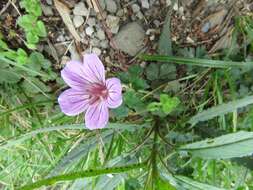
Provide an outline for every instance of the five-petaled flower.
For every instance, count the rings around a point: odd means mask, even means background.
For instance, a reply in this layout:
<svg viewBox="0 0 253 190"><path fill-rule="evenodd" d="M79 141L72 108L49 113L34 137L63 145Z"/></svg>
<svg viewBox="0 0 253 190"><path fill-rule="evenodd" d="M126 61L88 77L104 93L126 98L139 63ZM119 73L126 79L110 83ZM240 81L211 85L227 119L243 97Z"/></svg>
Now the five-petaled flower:
<svg viewBox="0 0 253 190"><path fill-rule="evenodd" d="M61 71L61 75L63 79L67 84L70 88L66 90L59 96L58 101L61 109L63 113L70 116L74 116L86 111L85 116L85 121L86 127L92 130L95 129L104 128L108 122L109 118L109 108L116 108L121 105L122 101L122 88L120 80L117 78L113 78L105 79L105 71L104 67L102 63L96 54L86 54L83 59L83 63L76 61L71 61L66 64L65 68Z"/></svg>

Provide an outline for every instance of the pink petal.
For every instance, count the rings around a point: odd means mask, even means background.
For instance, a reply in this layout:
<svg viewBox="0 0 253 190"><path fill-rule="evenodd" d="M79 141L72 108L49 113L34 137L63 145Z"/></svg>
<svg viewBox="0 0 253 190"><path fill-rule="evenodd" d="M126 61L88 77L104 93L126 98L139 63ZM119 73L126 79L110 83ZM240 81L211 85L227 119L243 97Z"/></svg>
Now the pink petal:
<svg viewBox="0 0 253 190"><path fill-rule="evenodd" d="M106 86L109 92L109 95L107 99L107 106L110 108L115 108L119 107L122 103L122 86L120 80L117 78L110 78L106 80Z"/></svg>
<svg viewBox="0 0 253 190"><path fill-rule="evenodd" d="M75 61L69 61L61 72L61 75L64 81L71 87L77 89L81 89L86 85L84 84L88 84L92 82L88 77L86 77L84 70L85 70L83 65L81 62Z"/></svg>
<svg viewBox="0 0 253 190"><path fill-rule="evenodd" d="M62 93L60 95L58 98L58 101L62 112L69 116L72 116L77 115L83 112L87 109L89 100L89 95L85 94L84 91L79 90L71 88L66 90Z"/></svg>
<svg viewBox="0 0 253 190"><path fill-rule="evenodd" d="M90 129L91 130L96 129L100 129L105 127L108 122L109 118L109 110L107 106L104 102L102 102L96 105L90 106L89 106L86 112L85 117L85 121L86 127Z"/></svg>
<svg viewBox="0 0 253 190"><path fill-rule="evenodd" d="M97 55L95 54L87 54L85 55L83 60L84 64L84 69L85 73L89 80L90 80L94 83L103 83L104 85L105 79L105 70L104 66Z"/></svg>

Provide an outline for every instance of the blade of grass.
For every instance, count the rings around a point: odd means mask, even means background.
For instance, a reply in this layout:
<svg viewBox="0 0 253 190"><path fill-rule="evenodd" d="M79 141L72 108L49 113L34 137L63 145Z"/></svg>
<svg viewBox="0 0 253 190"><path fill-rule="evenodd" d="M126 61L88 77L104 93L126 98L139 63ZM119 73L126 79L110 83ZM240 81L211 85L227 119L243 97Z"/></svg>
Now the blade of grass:
<svg viewBox="0 0 253 190"><path fill-rule="evenodd" d="M18 190L30 190L44 186L48 185L52 185L60 181L70 181L82 178L96 176L104 174L112 174L126 172L131 170L145 168L147 165L146 161L141 163L133 164L120 167L115 167L99 169L92 169L79 172L70 173L56 176L38 181L34 183L22 187Z"/></svg>
<svg viewBox="0 0 253 190"><path fill-rule="evenodd" d="M16 63L2 56L0 56L0 61L2 61L6 63L16 67L27 72L35 74L39 76L46 77L48 76L44 74L33 70L27 67Z"/></svg>
<svg viewBox="0 0 253 190"><path fill-rule="evenodd" d="M192 65L204 67L217 68L221 68L238 67L253 66L253 62L252 61L248 62L238 62L230 61L212 60L208 59L192 58L187 58L171 56L157 55L150 55L142 54L144 55L140 55L139 58L146 61L150 61L165 62L181 64Z"/></svg>

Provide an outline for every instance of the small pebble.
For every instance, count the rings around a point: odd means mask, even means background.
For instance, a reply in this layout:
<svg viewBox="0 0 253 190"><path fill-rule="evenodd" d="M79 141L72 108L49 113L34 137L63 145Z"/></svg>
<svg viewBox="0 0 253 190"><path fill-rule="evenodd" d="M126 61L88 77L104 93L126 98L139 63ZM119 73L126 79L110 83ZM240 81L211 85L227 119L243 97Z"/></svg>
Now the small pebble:
<svg viewBox="0 0 253 190"><path fill-rule="evenodd" d="M154 20L153 22L154 24L157 28L160 27L160 21L158 20Z"/></svg>
<svg viewBox="0 0 253 190"><path fill-rule="evenodd" d="M100 42L100 47L104 49L108 48L108 41L106 40L104 40Z"/></svg>
<svg viewBox="0 0 253 190"><path fill-rule="evenodd" d="M117 5L114 0L107 0L105 1L106 5L106 10L110 13L116 13L117 11Z"/></svg>
<svg viewBox="0 0 253 190"><path fill-rule="evenodd" d="M105 33L102 29L99 29L97 32L97 36L100 40L104 40L106 38Z"/></svg>
<svg viewBox="0 0 253 190"><path fill-rule="evenodd" d="M48 5L41 4L41 7L44 15L47 16L53 16L54 14L52 9L51 6L46 6Z"/></svg>
<svg viewBox="0 0 253 190"><path fill-rule="evenodd" d="M46 0L46 3L49 5L53 5L53 4L52 0Z"/></svg>
<svg viewBox="0 0 253 190"><path fill-rule="evenodd" d="M88 16L89 12L89 10L88 10L83 2L80 2L76 4L75 5L73 12L74 15L84 16Z"/></svg>
<svg viewBox="0 0 253 190"><path fill-rule="evenodd" d="M173 7L173 10L177 11L178 9L178 4L176 2Z"/></svg>
<svg viewBox="0 0 253 190"><path fill-rule="evenodd" d="M100 46L100 42L97 38L93 38L91 39L90 40L90 45L94 47L95 45L96 47Z"/></svg>
<svg viewBox="0 0 253 190"><path fill-rule="evenodd" d="M141 10L140 9L139 5L135 4L132 4L131 9L132 7L132 11L135 13L137 13Z"/></svg>
<svg viewBox="0 0 253 190"><path fill-rule="evenodd" d="M88 36L93 36L91 35L95 32L94 31L93 27L90 26L86 28L85 31Z"/></svg>
<svg viewBox="0 0 253 190"><path fill-rule="evenodd" d="M75 17L74 15L73 22L76 28L80 27L84 22L84 20L82 16L80 16L76 15Z"/></svg>
<svg viewBox="0 0 253 190"><path fill-rule="evenodd" d="M89 19L88 17L87 24L90 26L95 26L96 24L96 19L92 17L90 17Z"/></svg>
<svg viewBox="0 0 253 190"><path fill-rule="evenodd" d="M114 16L112 15L108 15L106 19L106 23L107 25L110 29L113 34L116 34L118 32L119 28L119 21L120 21L119 17Z"/></svg>
<svg viewBox="0 0 253 190"><path fill-rule="evenodd" d="M145 16L141 13L143 12L138 12L136 16L140 19L143 19L144 17Z"/></svg>
<svg viewBox="0 0 253 190"><path fill-rule="evenodd" d="M95 47L93 49L92 47L92 52L98 55L98 56L101 55L102 52L99 48Z"/></svg>
<svg viewBox="0 0 253 190"><path fill-rule="evenodd" d="M149 4L148 0L141 0L141 2L142 8L149 9Z"/></svg>

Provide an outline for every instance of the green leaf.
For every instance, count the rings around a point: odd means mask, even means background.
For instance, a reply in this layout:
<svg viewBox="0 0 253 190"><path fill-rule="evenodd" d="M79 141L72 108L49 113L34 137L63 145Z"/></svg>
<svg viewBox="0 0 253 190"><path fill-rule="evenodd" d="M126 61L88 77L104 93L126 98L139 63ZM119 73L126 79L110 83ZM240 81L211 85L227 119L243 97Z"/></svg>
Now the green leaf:
<svg viewBox="0 0 253 190"><path fill-rule="evenodd" d="M24 81L23 81L21 85L27 93L33 96L34 94L39 93L46 94L44 93L49 92L51 91L50 87L46 85L37 78L32 78L26 77Z"/></svg>
<svg viewBox="0 0 253 190"><path fill-rule="evenodd" d="M23 28L25 31L29 31L33 30L36 22L37 18L31 15L23 15L25 16L21 16L19 17L17 22L19 26Z"/></svg>
<svg viewBox="0 0 253 190"><path fill-rule="evenodd" d="M18 54L17 61L18 63L22 65L23 64L27 63L28 58L27 54L23 49L19 48L17 51L17 56Z"/></svg>
<svg viewBox="0 0 253 190"><path fill-rule="evenodd" d="M112 109L111 112L113 113L114 117L119 118L119 119L122 118L127 117L129 112L129 109L125 106L124 102L121 106L115 109Z"/></svg>
<svg viewBox="0 0 253 190"><path fill-rule="evenodd" d="M131 80L132 85L135 90L140 90L143 89L141 90L148 88L149 86L146 82L146 81L139 77L133 77L129 80Z"/></svg>
<svg viewBox="0 0 253 190"><path fill-rule="evenodd" d="M167 63L163 64L160 66L160 70L159 79L175 79L176 77L176 73L177 75L176 66L173 64L165 64Z"/></svg>
<svg viewBox="0 0 253 190"><path fill-rule="evenodd" d="M158 178L155 182L155 190L176 190L176 188L174 187L169 183L161 178Z"/></svg>
<svg viewBox="0 0 253 190"><path fill-rule="evenodd" d="M173 176L169 174L165 173L161 173L162 178L167 181L179 190L226 190L223 188L221 188L206 184L202 183L199 182L187 177L178 175Z"/></svg>
<svg viewBox="0 0 253 190"><path fill-rule="evenodd" d="M60 181L70 181L78 179L87 177L91 177L106 174L114 174L119 173L126 172L131 170L144 168L147 166L146 162L141 163L134 164L118 167L114 167L99 169L93 169L77 172L73 173L69 173L52 177L50 178L43 179L34 183L19 188L19 190L30 190L44 186L48 185L52 185Z"/></svg>
<svg viewBox="0 0 253 190"><path fill-rule="evenodd" d="M240 67L248 67L253 65L253 63L252 61L244 62L224 61L218 60L214 60L195 58L187 58L171 56L153 55L140 55L140 59L147 61L153 61L164 62L181 64L192 65L204 67L217 68L221 68Z"/></svg>
<svg viewBox="0 0 253 190"><path fill-rule="evenodd" d="M37 44L39 41L39 37L35 34L31 32L27 32L26 35L26 37L28 44Z"/></svg>
<svg viewBox="0 0 253 190"><path fill-rule="evenodd" d="M143 72L143 68L138 65L131 65L133 66L129 67L128 71L131 77L136 77L140 76Z"/></svg>
<svg viewBox="0 0 253 190"><path fill-rule="evenodd" d="M165 21L163 27L158 44L158 51L160 55L172 55L172 48L171 37L170 26L171 14L171 10L169 10L165 19Z"/></svg>
<svg viewBox="0 0 253 190"><path fill-rule="evenodd" d="M8 59L3 56L0 55L0 61L4 62L8 64L16 67L20 69L29 73L32 73L37 75L39 76L46 77L48 76L44 74L36 71L34 71L31 69L25 66L17 64L14 62Z"/></svg>
<svg viewBox="0 0 253 190"><path fill-rule="evenodd" d="M2 40L0 38L0 49L7 50L9 49L7 44Z"/></svg>
<svg viewBox="0 0 253 190"><path fill-rule="evenodd" d="M149 64L146 70L147 79L151 81L159 79L159 64L152 63L150 64Z"/></svg>
<svg viewBox="0 0 253 190"><path fill-rule="evenodd" d="M29 57L29 64L28 66L32 68L35 68L36 72L37 71L41 70L41 68L48 69L50 69L51 64L50 61L44 58L43 54L42 54L38 52L32 52L30 56Z"/></svg>
<svg viewBox="0 0 253 190"><path fill-rule="evenodd" d="M118 75L119 79L120 78L123 83L129 83L129 78L130 80L129 73L127 72L122 72L118 73Z"/></svg>
<svg viewBox="0 0 253 190"><path fill-rule="evenodd" d="M47 32L44 24L42 21L37 21L36 26L36 32L38 36L42 37L46 37L47 36Z"/></svg>
<svg viewBox="0 0 253 190"><path fill-rule="evenodd" d="M167 114L171 113L180 103L180 100L176 97L169 97L169 96L165 94L161 94L160 96L160 100L162 107L163 112Z"/></svg>
<svg viewBox="0 0 253 190"><path fill-rule="evenodd" d="M215 139L209 139L189 144L180 147L179 150L181 150L189 152L194 156L199 157L206 159L225 159L237 157L241 157L245 156L250 155L253 153L253 132L249 132L241 131L239 132L233 133L214 138Z"/></svg>
<svg viewBox="0 0 253 190"><path fill-rule="evenodd" d="M0 144L0 150L3 149L13 146L18 145L24 141L33 137L39 134L49 132L61 130L88 130L85 127L84 123L80 124L76 124L59 126L43 128L35 130L32 131L20 136L21 137L14 137L16 138L3 142L5 143ZM130 131L130 132L144 127L148 127L149 126L148 124L140 125L135 124L117 123L109 123L106 128L107 129L113 129Z"/></svg>
<svg viewBox="0 0 253 190"><path fill-rule="evenodd" d="M2 69L0 69L0 83L16 83L20 81L21 77L14 69L6 68Z"/></svg>
<svg viewBox="0 0 253 190"><path fill-rule="evenodd" d="M147 110L151 112L159 111L161 104L162 103L157 102L153 102L151 103L147 106Z"/></svg>
<svg viewBox="0 0 253 190"><path fill-rule="evenodd" d="M80 159L85 157L85 156L96 148L97 148L97 137L92 136L85 138L85 141L79 144L73 149L69 152L61 159L47 177L51 177L63 172L63 171L67 169L67 168L70 164L73 165L74 163L75 162L80 160ZM105 130L107 131L102 131L100 135L102 139L104 144L108 143L110 140L112 136L113 132L113 130Z"/></svg>
<svg viewBox="0 0 253 190"><path fill-rule="evenodd" d="M130 90L124 93L124 101L127 106L132 109L136 110L136 111L144 109L145 107L144 103L142 102L140 97L138 97L137 93L133 91L130 91Z"/></svg>
<svg viewBox="0 0 253 190"><path fill-rule="evenodd" d="M20 3L21 8L25 8L26 12L27 12L37 17L41 16L42 15L42 11L41 9L39 0L22 0Z"/></svg>
<svg viewBox="0 0 253 190"><path fill-rule="evenodd" d="M239 108L241 108L253 103L253 96L247 96L247 97L237 100L215 106L209 109L203 111L192 117L188 122L194 126L195 125L199 122L209 120L215 117L223 115L228 113L233 112Z"/></svg>

